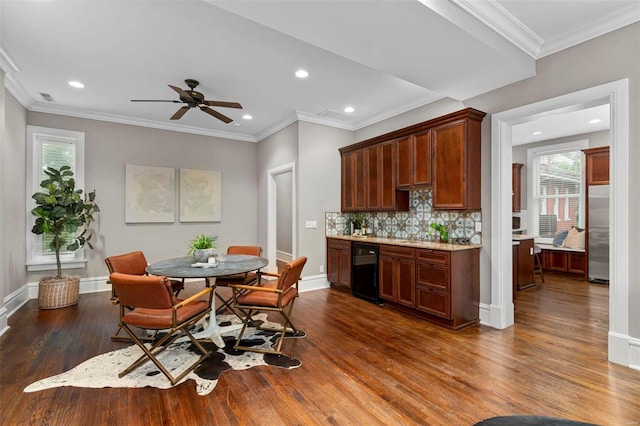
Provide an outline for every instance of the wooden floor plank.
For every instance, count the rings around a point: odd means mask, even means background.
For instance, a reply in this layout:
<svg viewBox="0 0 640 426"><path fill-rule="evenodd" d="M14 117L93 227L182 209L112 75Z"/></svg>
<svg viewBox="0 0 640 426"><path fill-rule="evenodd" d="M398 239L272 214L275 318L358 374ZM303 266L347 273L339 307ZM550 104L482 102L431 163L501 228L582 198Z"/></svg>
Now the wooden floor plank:
<svg viewBox="0 0 640 426"><path fill-rule="evenodd" d="M79 306L40 312L34 299L9 318L10 329L0 339L0 425L89 425L316 424L355 425L386 424L469 425L496 415L528 414L560 417L606 425L640 425L640 372L607 362L608 287L546 274L546 283L516 294L515 326L501 331L483 325L454 332L404 314L357 299L343 292L327 289L302 294L294 309L293 321L308 334L304 339L287 339L283 346L285 353L303 360L300 368L287 370L265 367L223 373L213 393L198 397L193 381L168 389L87 389L68 387L24 394L23 389L32 382L67 370L92 357L128 345L109 338L115 330L116 308L110 302L108 293L81 295ZM198 290L198 285L189 284L186 294Z"/></svg>

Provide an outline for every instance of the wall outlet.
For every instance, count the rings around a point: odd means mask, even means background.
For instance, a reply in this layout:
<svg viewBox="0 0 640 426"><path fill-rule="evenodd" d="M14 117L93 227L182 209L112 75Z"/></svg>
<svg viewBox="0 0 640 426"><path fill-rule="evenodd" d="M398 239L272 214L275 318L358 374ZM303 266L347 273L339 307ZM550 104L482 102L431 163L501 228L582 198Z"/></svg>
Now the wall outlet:
<svg viewBox="0 0 640 426"><path fill-rule="evenodd" d="M482 226L481 222L476 222L475 225L475 232L482 232Z"/></svg>
<svg viewBox="0 0 640 426"><path fill-rule="evenodd" d="M317 221L306 221L305 226L306 229L316 229L317 227Z"/></svg>
<svg viewBox="0 0 640 426"><path fill-rule="evenodd" d="M324 273L324 265L320 265L319 268L319 273Z"/></svg>

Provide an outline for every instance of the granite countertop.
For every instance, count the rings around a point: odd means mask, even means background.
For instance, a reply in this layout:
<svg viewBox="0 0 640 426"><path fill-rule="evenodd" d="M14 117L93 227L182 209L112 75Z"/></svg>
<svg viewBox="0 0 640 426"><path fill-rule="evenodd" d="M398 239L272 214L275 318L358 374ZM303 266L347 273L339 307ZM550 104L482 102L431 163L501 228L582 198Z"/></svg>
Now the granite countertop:
<svg viewBox="0 0 640 426"><path fill-rule="evenodd" d="M512 241L518 241L532 239L535 237L531 235L521 234L512 234Z"/></svg>
<svg viewBox="0 0 640 426"><path fill-rule="evenodd" d="M373 237L362 237L347 235L328 235L325 237L358 242L363 242L377 244L395 245L416 248L422 248L449 251L469 250L483 247L479 244L468 244L468 245L421 241L412 241L408 239Z"/></svg>

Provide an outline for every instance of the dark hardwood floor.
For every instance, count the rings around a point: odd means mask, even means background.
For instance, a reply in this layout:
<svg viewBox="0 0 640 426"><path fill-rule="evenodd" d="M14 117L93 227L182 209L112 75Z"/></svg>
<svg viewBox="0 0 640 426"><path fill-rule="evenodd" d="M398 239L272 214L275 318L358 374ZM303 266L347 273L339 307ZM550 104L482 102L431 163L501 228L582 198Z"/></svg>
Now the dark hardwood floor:
<svg viewBox="0 0 640 426"><path fill-rule="evenodd" d="M68 387L23 394L23 389L34 381L63 372L89 358L127 345L111 341L117 309L109 303L109 293L81 295L79 306L51 311L38 311L36 299L29 302L8 320L11 327L0 339L0 425L201 425L205 424L290 425L323 424L348 425L469 425L492 416L522 414L562 417L604 425L640 425L640 372L607 362L608 287L546 275L547 283L518 293L516 301L516 326L500 331L483 325L455 333L403 314L382 308L332 289L302 293L294 312L294 322L308 334L305 339L288 339L283 346L285 352L302 360L302 367L291 370L263 367L242 371L226 371L213 392L206 396L197 396L192 380L169 390L151 389L87 389Z"/></svg>

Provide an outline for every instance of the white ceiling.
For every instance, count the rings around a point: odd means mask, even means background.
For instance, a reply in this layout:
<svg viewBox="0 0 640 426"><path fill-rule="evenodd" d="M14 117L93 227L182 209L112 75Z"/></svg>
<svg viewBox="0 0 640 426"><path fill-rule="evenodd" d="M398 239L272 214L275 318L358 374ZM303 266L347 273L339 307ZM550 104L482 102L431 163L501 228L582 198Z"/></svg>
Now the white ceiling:
<svg viewBox="0 0 640 426"><path fill-rule="evenodd" d="M5 71L6 87L27 109L251 141L259 140L298 119L354 130L444 97L463 100L534 75L536 59L640 20L639 0L407 0L365 1L319 0L219 1L213 0L129 1L0 0L0 65ZM228 125L196 109L190 111L179 122L168 119L181 105L170 103L131 103L131 99L178 99L168 84L186 88L184 78L198 79L206 99L241 102L243 110L215 108L235 120ZM311 74L306 80L299 80L292 74L301 67ZM87 86L83 89L73 89L66 82L79 79ZM352 114L342 112L347 104L356 108ZM40 93L48 93L54 101L44 101ZM253 116L252 121L240 118L247 113Z"/></svg>

